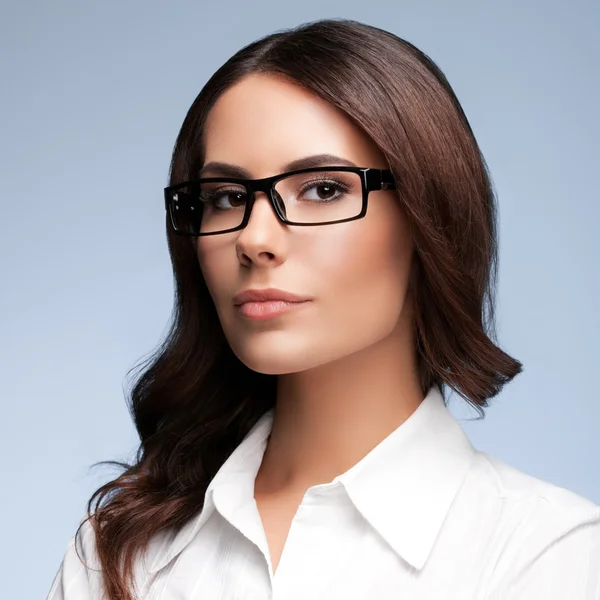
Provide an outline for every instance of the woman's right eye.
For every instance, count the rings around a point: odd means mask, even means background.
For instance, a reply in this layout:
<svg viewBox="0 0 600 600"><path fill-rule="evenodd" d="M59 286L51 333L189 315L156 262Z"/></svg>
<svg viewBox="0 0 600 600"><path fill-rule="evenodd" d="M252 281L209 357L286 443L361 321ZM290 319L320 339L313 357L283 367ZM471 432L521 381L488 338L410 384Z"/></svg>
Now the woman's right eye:
<svg viewBox="0 0 600 600"><path fill-rule="evenodd" d="M236 190L212 190L212 191L201 194L202 203L208 204L220 210L228 210L239 207L244 205L246 201L246 194L244 191Z"/></svg>

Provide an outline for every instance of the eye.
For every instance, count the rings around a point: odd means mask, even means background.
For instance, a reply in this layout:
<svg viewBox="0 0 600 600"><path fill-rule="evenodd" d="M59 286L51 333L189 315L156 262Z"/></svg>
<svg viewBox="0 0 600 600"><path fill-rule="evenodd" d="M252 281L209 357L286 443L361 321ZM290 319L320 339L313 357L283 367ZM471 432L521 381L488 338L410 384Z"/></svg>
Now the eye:
<svg viewBox="0 0 600 600"><path fill-rule="evenodd" d="M200 195L202 203L213 207L217 210L231 210L245 205L247 198L247 194L244 189L236 188L215 188L217 189L203 190Z"/></svg>
<svg viewBox="0 0 600 600"><path fill-rule="evenodd" d="M322 180L305 183L300 191L299 198L303 200L314 202L331 202L339 199L349 191L349 187L341 182L330 180Z"/></svg>

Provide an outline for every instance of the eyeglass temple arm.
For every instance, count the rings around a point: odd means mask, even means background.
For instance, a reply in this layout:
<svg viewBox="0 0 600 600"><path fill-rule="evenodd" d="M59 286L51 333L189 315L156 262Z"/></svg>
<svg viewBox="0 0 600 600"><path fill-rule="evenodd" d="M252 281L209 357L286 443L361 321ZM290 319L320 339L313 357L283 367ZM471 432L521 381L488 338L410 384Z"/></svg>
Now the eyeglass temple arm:
<svg viewBox="0 0 600 600"><path fill-rule="evenodd" d="M378 190L395 189L395 181L393 175L390 170L372 169L367 172L367 181L368 189L373 191Z"/></svg>
<svg viewBox="0 0 600 600"><path fill-rule="evenodd" d="M389 189L395 189L396 187L394 178L390 170L382 171L381 188L382 190Z"/></svg>

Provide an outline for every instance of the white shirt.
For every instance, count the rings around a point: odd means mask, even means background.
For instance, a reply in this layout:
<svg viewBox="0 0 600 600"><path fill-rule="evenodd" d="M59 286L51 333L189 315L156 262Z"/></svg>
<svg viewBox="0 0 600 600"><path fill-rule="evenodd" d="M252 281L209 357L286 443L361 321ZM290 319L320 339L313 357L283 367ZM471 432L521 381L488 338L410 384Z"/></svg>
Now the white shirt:
<svg viewBox="0 0 600 600"><path fill-rule="evenodd" d="M267 410L219 470L207 489L203 510L180 530L156 535L149 545L147 559L136 562L136 580L144 600L402 600L600 600L600 507L575 493L527 475L474 448L445 404L438 388L434 386L413 414L353 467L328 483L308 488L293 521L274 577L267 543L253 493L254 480L266 447L275 409ZM86 569L75 555L72 538L46 600L101 600L100 580L91 527L85 523L82 553L91 570Z"/></svg>

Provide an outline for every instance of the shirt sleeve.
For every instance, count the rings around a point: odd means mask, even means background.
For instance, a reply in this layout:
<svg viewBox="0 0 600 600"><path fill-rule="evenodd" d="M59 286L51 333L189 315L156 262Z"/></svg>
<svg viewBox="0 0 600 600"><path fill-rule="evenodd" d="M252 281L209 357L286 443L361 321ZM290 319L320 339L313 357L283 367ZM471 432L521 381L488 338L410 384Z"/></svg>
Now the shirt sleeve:
<svg viewBox="0 0 600 600"><path fill-rule="evenodd" d="M577 516L568 527L564 528L557 534L552 535L547 532L553 528L547 523L536 530L524 544L519 557L518 565L505 576L488 600L529 600L536 598L547 600L600 600L600 507L596 507L590 514Z"/></svg>

